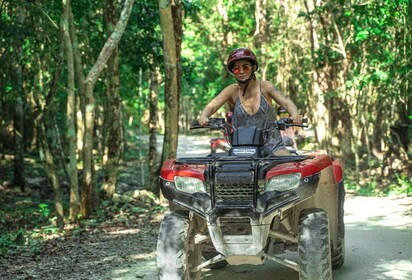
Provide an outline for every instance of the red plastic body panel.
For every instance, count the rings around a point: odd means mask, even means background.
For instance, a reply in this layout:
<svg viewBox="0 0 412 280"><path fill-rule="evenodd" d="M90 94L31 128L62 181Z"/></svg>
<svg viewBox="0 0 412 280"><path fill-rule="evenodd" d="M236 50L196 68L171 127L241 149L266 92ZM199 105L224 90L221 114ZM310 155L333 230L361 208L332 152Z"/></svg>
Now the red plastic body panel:
<svg viewBox="0 0 412 280"><path fill-rule="evenodd" d="M170 181L174 181L174 176L180 176L191 177L199 179L203 181L204 181L204 171L206 167L205 165L189 165L185 164L177 165L175 163L175 159L170 159L165 161L162 167L160 175L163 179Z"/></svg>
<svg viewBox="0 0 412 280"><path fill-rule="evenodd" d="M266 175L266 180L276 176L293 173L301 173L302 178L315 174L332 165L335 179L335 183L339 183L343 178L343 169L340 160L336 160L332 161L332 158L326 154L318 154L312 159L308 159L301 162L279 164L268 171ZM174 181L174 176L181 176L197 178L204 181L204 172L206 168L206 165L193 165L183 164L175 165L175 159L170 159L165 161L162 167L160 175L163 179L170 181Z"/></svg>
<svg viewBox="0 0 412 280"><path fill-rule="evenodd" d="M325 168L332 165L332 161L331 157L327 155L321 154L312 159L308 159L301 162L291 163L286 163L278 165L268 171L266 175L266 179L269 179L273 177L285 174L296 173L300 172L303 178L314 174L319 172Z"/></svg>
<svg viewBox="0 0 412 280"><path fill-rule="evenodd" d="M343 171L342 162L339 160L335 160L333 163L333 168L335 180L335 183L340 183L343 179Z"/></svg>

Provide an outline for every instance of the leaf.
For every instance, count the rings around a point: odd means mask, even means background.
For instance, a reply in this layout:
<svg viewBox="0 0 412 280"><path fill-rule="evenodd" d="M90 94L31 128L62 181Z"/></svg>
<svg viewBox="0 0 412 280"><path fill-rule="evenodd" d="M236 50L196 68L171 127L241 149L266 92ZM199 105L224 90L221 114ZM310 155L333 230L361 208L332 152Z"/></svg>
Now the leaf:
<svg viewBox="0 0 412 280"><path fill-rule="evenodd" d="M367 30L364 30L360 31L360 32L356 34L355 41L356 42L363 41L369 37L369 31Z"/></svg>

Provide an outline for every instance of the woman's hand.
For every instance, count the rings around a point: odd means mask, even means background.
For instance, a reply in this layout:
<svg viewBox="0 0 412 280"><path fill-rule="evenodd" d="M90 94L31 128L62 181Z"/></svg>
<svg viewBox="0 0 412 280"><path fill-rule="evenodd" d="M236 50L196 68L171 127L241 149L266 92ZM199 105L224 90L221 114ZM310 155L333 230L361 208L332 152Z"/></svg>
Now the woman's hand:
<svg viewBox="0 0 412 280"><path fill-rule="evenodd" d="M293 124L298 125L302 124L303 116L301 115L293 115L290 117L293 121Z"/></svg>
<svg viewBox="0 0 412 280"><path fill-rule="evenodd" d="M200 125L204 126L208 124L209 120L208 118L204 117L199 117L198 120L199 125Z"/></svg>

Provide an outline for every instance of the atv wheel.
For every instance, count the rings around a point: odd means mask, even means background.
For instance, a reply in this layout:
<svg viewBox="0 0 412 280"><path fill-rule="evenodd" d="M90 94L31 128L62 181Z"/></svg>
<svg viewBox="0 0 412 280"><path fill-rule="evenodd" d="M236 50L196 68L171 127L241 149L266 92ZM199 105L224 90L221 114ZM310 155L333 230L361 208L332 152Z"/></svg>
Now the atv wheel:
<svg viewBox="0 0 412 280"><path fill-rule="evenodd" d="M299 262L300 266L299 277L300 280L324 280L332 278L331 269L331 263L330 244L328 218L326 212L320 209L310 209L302 212L299 224L298 249L299 255Z"/></svg>
<svg viewBox="0 0 412 280"><path fill-rule="evenodd" d="M335 269L339 268L344 264L345 256L345 234L344 215L344 211L345 191L343 182L341 182L338 187L339 188L338 199L338 232L337 249L335 250L332 249L331 253L332 257L332 268Z"/></svg>
<svg viewBox="0 0 412 280"><path fill-rule="evenodd" d="M338 239L338 245L336 250L332 250L331 252L332 264L332 269L337 269L341 267L344 263L345 257L345 250L344 245L345 247L344 239Z"/></svg>
<svg viewBox="0 0 412 280"><path fill-rule="evenodd" d="M194 272L189 270L196 268L201 262L201 251L200 244L195 244L195 236L197 232L197 224L195 219L189 219L184 212L178 211L180 212L172 212L164 217L160 227L157 245L157 259L158 275L160 280L199 280L201 275L201 270Z"/></svg>

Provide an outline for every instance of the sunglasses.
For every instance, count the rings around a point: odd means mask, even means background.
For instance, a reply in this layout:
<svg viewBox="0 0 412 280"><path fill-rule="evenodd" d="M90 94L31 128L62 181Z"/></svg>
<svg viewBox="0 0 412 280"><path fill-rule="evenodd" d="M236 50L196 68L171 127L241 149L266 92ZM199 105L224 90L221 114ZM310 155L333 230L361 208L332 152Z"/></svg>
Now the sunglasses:
<svg viewBox="0 0 412 280"><path fill-rule="evenodd" d="M233 68L232 69L232 73L235 75L237 75L241 73L241 71L242 71L247 74L251 72L252 66L248 64L246 64L241 66L236 66Z"/></svg>

